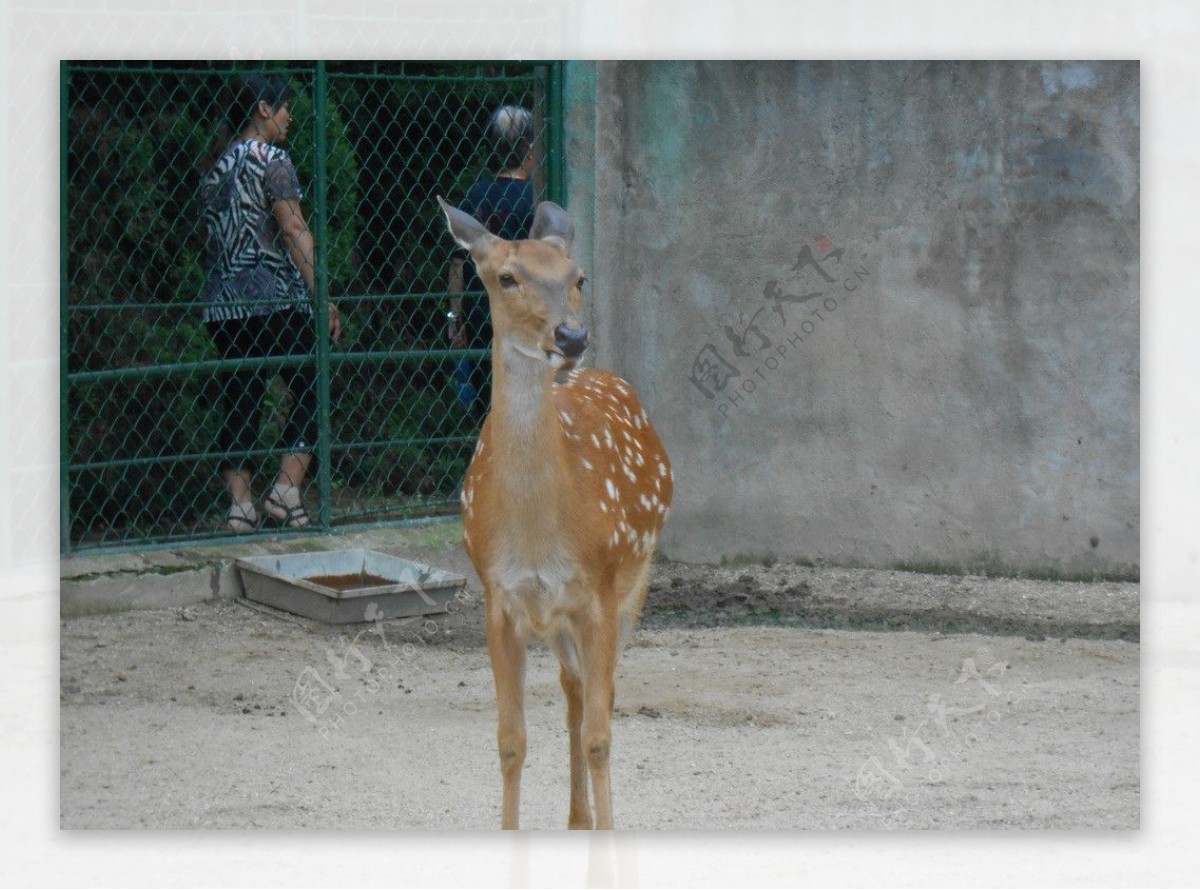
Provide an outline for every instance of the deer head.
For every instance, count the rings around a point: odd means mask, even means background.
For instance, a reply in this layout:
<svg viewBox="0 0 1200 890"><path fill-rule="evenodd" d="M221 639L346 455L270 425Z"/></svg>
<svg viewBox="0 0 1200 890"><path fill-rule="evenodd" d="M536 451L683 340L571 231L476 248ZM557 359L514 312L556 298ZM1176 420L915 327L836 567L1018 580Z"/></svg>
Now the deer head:
<svg viewBox="0 0 1200 890"><path fill-rule="evenodd" d="M528 240L510 242L494 236L478 220L438 198L453 238L469 252L489 295L496 341L506 349L531 360L546 363L551 369L572 368L587 347L588 334L579 319L584 273L569 255L575 230L566 210L551 202L539 203Z"/></svg>

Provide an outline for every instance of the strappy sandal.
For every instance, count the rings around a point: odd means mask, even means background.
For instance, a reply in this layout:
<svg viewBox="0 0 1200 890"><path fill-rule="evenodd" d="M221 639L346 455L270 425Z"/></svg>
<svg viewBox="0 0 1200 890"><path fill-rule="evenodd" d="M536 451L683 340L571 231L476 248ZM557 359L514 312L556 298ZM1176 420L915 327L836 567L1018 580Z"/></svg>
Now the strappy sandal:
<svg viewBox="0 0 1200 890"><path fill-rule="evenodd" d="M236 534L246 534L257 530L259 526L259 518L252 503L235 503L230 506L227 516L226 529Z"/></svg>
<svg viewBox="0 0 1200 890"><path fill-rule="evenodd" d="M293 507L289 506L280 499L277 492L273 490L267 496L264 501L264 513L263 522L264 526L274 528L300 528L309 524L309 518L302 504Z"/></svg>

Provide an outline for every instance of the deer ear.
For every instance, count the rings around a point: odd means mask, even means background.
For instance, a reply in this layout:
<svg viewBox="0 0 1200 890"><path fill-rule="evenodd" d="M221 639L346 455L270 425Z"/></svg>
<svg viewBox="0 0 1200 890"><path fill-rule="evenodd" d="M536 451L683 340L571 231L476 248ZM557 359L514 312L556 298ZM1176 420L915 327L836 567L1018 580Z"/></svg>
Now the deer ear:
<svg viewBox="0 0 1200 890"><path fill-rule="evenodd" d="M571 218L564 209L555 203L545 200L538 205L530 232L530 239L556 239L561 242L565 252L569 255L574 237L574 228Z"/></svg>
<svg viewBox="0 0 1200 890"><path fill-rule="evenodd" d="M484 247L494 236L480 223L472 216L450 205L438 195L437 200L443 212L446 217L449 231L458 244L467 249L472 251L478 247Z"/></svg>

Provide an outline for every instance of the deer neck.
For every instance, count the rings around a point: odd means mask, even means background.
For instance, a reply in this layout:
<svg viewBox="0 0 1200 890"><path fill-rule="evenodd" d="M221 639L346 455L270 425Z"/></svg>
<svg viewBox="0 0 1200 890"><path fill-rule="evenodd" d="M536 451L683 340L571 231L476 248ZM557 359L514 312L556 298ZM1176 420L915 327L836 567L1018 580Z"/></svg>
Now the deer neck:
<svg viewBox="0 0 1200 890"><path fill-rule="evenodd" d="M494 362L490 445L499 453L504 469L501 479L517 503L537 503L543 511L549 507L547 493L559 490L558 474L566 459L561 429L556 415L552 391L554 371L545 363L532 359L501 343L497 343L498 361Z"/></svg>

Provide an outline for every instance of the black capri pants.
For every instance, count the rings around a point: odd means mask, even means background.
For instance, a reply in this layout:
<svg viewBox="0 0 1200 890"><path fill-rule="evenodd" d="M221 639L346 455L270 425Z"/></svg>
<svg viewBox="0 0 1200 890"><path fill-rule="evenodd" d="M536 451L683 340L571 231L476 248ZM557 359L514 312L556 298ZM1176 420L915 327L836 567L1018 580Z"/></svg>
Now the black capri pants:
<svg viewBox="0 0 1200 890"><path fill-rule="evenodd" d="M292 452L311 451L317 438L317 396L315 367L312 360L303 364L278 368L260 367L221 372L219 377L223 390L224 421L219 437L219 447L223 454L220 470L241 470L247 466L247 457L236 453L253 450L257 444L262 405L269 380L278 372L292 399L292 406L284 430L286 447ZM247 318L208 322L207 326L220 359L254 358L303 355L315 359L316 340L312 313L289 309Z"/></svg>

